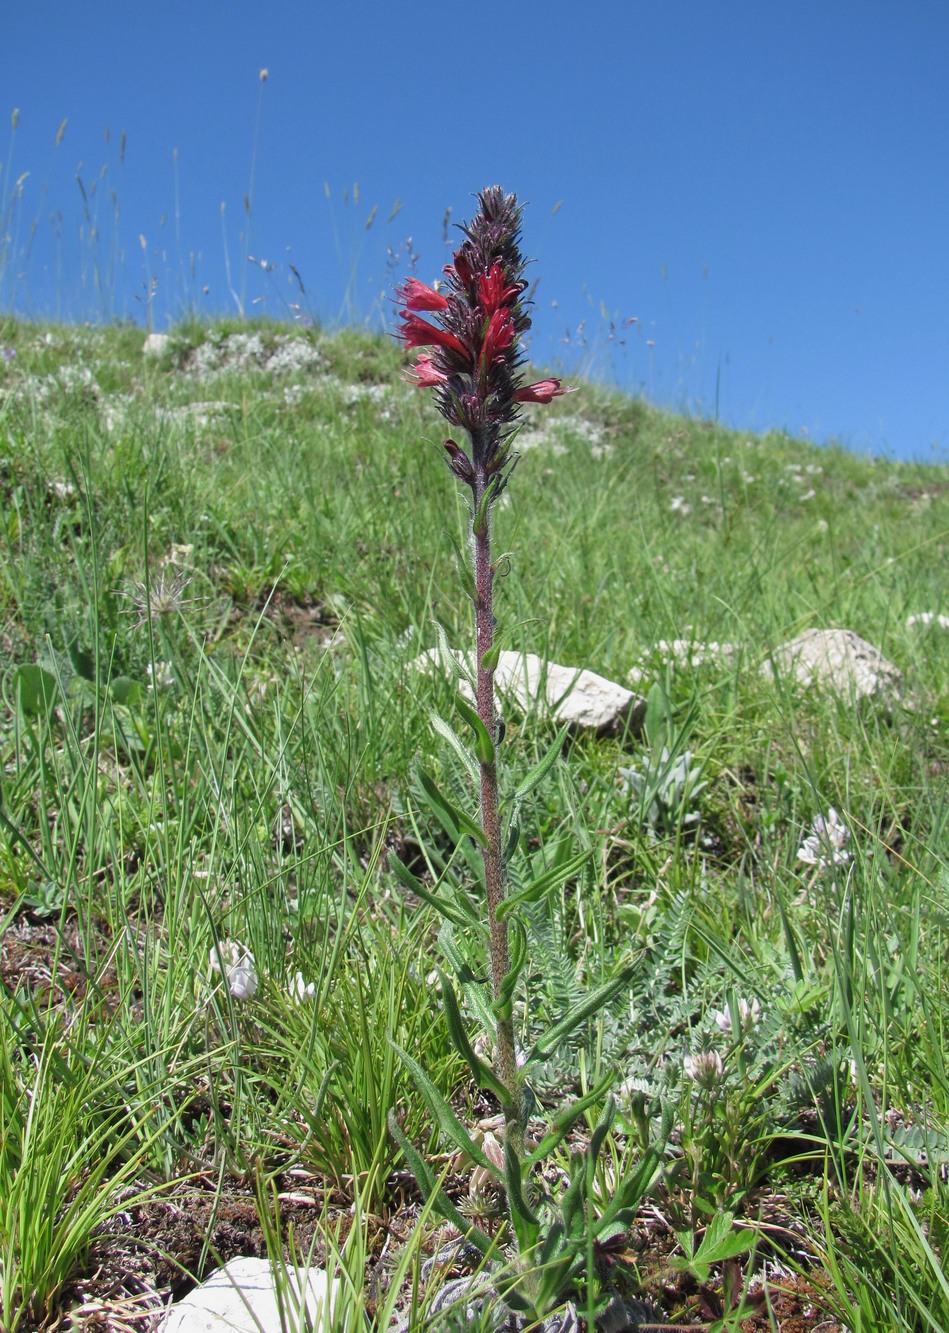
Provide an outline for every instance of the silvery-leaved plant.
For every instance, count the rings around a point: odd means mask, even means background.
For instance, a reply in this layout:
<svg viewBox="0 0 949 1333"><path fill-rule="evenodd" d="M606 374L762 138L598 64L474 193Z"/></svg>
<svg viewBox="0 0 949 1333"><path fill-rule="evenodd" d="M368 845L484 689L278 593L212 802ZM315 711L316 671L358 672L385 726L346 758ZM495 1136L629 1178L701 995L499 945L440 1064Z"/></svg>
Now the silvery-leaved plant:
<svg viewBox="0 0 949 1333"><path fill-rule="evenodd" d="M509 1307L532 1319L541 1318L592 1279L589 1256L627 1228L640 1198L657 1173L658 1153L651 1153L617 1186L612 1201L593 1203L595 1165L616 1111L610 1097L585 1150L572 1156L569 1183L555 1198L540 1168L583 1114L603 1100L610 1080L563 1108L534 1145L525 1143L528 1122L538 1107L530 1085L532 1067L549 1059L578 1027L630 981L630 968L584 998L544 1031L531 1034L522 1059L515 1041L515 1014L529 1011L523 991L530 947L527 905L537 903L581 870L589 857L563 851L533 877L514 873L522 804L558 761L563 737L508 795L501 788L498 753L501 740L493 680L500 653L495 637L494 588L498 568L491 551L492 510L511 480L517 458L513 446L523 406L548 403L569 391L554 377L524 383L522 339L530 326L525 261L520 250L521 208L515 197L495 186L485 190L438 287L411 277L399 288L400 320L397 337L417 354L408 382L431 391L451 433L443 442L445 461L469 498L470 563L459 551L460 580L473 608L475 651L472 696L459 691L454 702L466 739L441 717L434 723L463 765L478 803L472 814L423 771L418 779L426 804L457 850L433 887L424 885L394 858L389 862L404 884L435 908L445 921L439 940L456 982L440 971L438 988L452 1040L478 1086L498 1100L502 1114L501 1152L488 1153L459 1119L410 1052L398 1050L446 1139L504 1191L513 1258L495 1277L495 1288ZM435 1172L406 1135L393 1111L389 1125L420 1185L433 1203L484 1254L498 1255L498 1242L467 1221L437 1181ZM468 1035L472 1017L485 1040Z"/></svg>

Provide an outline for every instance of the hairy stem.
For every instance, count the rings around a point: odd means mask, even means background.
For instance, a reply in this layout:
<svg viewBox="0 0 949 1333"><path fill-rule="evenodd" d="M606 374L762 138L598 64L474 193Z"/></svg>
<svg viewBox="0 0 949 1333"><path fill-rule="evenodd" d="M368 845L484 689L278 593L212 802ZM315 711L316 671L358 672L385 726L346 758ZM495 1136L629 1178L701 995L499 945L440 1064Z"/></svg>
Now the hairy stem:
<svg viewBox="0 0 949 1333"><path fill-rule="evenodd" d="M491 562L490 535L490 500L481 513L481 505L490 481L483 469L478 468L472 488L474 519L472 529L476 594L477 708L481 719L496 747L497 731L494 696L494 669L491 657L486 657L494 643L493 586L495 572ZM505 895L501 823L499 809L496 761L492 758L491 762L480 762L480 791L482 825L486 845L483 849L493 992L495 1001L500 997L502 984L510 966L507 922L498 918L498 909ZM497 1019L497 1072L509 1093L508 1104L505 1108L505 1134L520 1155L523 1141L522 1096L517 1074L513 1021L508 1016Z"/></svg>

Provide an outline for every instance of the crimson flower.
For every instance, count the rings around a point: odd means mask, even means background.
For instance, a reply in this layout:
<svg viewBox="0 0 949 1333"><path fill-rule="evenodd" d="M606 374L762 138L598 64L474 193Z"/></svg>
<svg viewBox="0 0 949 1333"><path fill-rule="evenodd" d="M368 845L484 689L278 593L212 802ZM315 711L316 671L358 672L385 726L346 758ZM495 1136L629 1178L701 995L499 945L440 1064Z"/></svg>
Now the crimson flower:
<svg viewBox="0 0 949 1333"><path fill-rule="evenodd" d="M522 209L514 196L493 185L478 196L479 208L473 219L460 228L464 238L444 271L445 280L440 291L411 276L397 290L401 321L396 336L409 348L427 348L407 373L408 383L435 390L436 405L451 426L469 434L470 456L452 440L444 442L451 468L481 498L490 483L494 499L501 493L516 459L511 449L522 403L545 404L567 392L558 379L547 379L525 386L519 380L524 357L520 341L531 326L526 299L525 262L519 248ZM421 319L418 311L430 312L434 320Z"/></svg>
<svg viewBox="0 0 949 1333"><path fill-rule="evenodd" d="M426 285L414 277L410 277L397 292L401 304L409 311L441 311L446 309L448 305L448 299L433 288Z"/></svg>
<svg viewBox="0 0 949 1333"><path fill-rule="evenodd" d="M407 382L418 387L433 387L445 383L447 376L435 367L430 356L421 353L417 359L415 365L406 372L405 378Z"/></svg>
<svg viewBox="0 0 949 1333"><path fill-rule="evenodd" d="M421 346L437 346L457 354L464 358L469 357L468 348L450 331L433 325L413 314L405 314L398 336L410 347Z"/></svg>
<svg viewBox="0 0 949 1333"><path fill-rule="evenodd" d="M549 378L518 389L513 394L515 401L528 403L547 404L551 402L554 397L562 396L575 391L575 389L563 387L560 380L555 378Z"/></svg>

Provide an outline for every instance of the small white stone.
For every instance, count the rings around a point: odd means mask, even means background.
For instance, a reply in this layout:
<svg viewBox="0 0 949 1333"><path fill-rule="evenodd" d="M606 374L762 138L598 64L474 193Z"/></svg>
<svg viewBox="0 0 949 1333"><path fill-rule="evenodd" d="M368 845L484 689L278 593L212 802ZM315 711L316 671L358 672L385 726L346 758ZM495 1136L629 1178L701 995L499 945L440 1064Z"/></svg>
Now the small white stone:
<svg viewBox="0 0 949 1333"><path fill-rule="evenodd" d="M143 347L143 355L148 356L159 356L163 354L167 348L170 340L169 334L151 333L147 335Z"/></svg>
<svg viewBox="0 0 949 1333"><path fill-rule="evenodd" d="M285 1325L281 1324L275 1277L270 1261L262 1258L242 1257L232 1260L171 1308L159 1326L160 1333L279 1333L283 1326L287 1333L303 1333L303 1329L323 1327L323 1306L334 1302L339 1284L319 1268L290 1269L285 1300ZM305 1313L299 1310L305 1299Z"/></svg>

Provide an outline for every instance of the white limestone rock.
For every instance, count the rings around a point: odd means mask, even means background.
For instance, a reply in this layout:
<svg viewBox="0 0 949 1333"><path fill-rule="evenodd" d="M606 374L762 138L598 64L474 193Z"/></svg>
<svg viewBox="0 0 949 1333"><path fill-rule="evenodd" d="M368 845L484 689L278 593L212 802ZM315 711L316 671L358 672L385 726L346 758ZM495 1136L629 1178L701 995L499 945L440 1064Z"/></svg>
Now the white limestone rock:
<svg viewBox="0 0 949 1333"><path fill-rule="evenodd" d="M142 350L144 356L160 356L164 354L168 347L170 342L170 335L158 333L149 333L144 342Z"/></svg>
<svg viewBox="0 0 949 1333"><path fill-rule="evenodd" d="M232 1260L169 1309L159 1327L160 1333L281 1333L282 1327L273 1270L269 1259L243 1257ZM323 1308L336 1299L339 1282L330 1279L324 1269L304 1268L290 1276L291 1291L285 1306L285 1333L303 1333L307 1329L333 1326L328 1318L324 1324ZM299 1308L305 1301L305 1315Z"/></svg>
<svg viewBox="0 0 949 1333"><path fill-rule="evenodd" d="M498 697L523 713L535 707L557 724L609 733L618 732L628 723L636 734L641 730L645 709L645 701L628 689L589 670L547 663L535 653L501 652L495 674L495 686ZM412 663L417 669L429 672L434 669L453 670L452 664L443 662L439 649L429 649ZM453 653L454 662L463 670L471 671L471 664L462 654ZM460 689L471 697L470 686L462 679Z"/></svg>
<svg viewBox="0 0 949 1333"><path fill-rule="evenodd" d="M772 662L781 670L791 674L802 684L812 683L844 696L859 698L877 696L893 702L902 696L903 674L874 646L849 629L811 629L775 649ZM773 671L771 661L764 664L764 670Z"/></svg>

